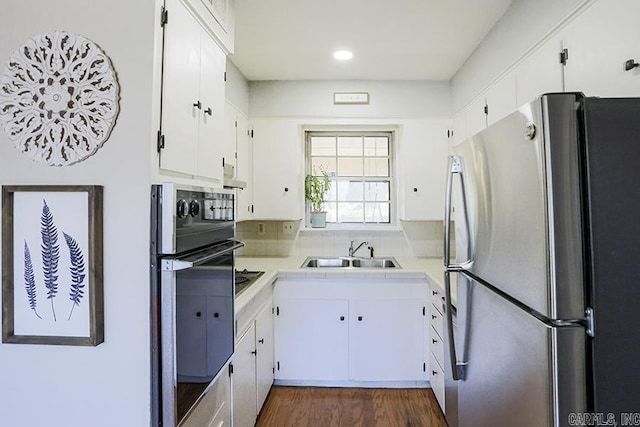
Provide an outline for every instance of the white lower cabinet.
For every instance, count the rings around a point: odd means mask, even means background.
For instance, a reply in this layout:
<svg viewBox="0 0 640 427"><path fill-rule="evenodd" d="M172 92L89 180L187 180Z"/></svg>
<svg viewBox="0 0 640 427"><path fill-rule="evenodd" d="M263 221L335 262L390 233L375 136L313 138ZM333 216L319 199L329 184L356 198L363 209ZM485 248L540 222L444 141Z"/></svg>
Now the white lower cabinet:
<svg viewBox="0 0 640 427"><path fill-rule="evenodd" d="M192 411L188 417L180 425L180 427L231 427L231 392L230 377L227 373L226 368L214 384L200 400L196 407Z"/></svg>
<svg viewBox="0 0 640 427"><path fill-rule="evenodd" d="M274 330L275 336L276 380L284 382L297 381L334 383L345 382L426 382L426 366L424 336L427 287L426 281L347 280L309 280L279 279L276 283L274 298L276 313Z"/></svg>
<svg viewBox="0 0 640 427"><path fill-rule="evenodd" d="M233 372L232 376L233 386L233 427L250 427L254 426L258 414L265 400L273 381L274 360L273 351L273 329L272 308L270 303L265 305L246 330L237 341L233 362Z"/></svg>
<svg viewBox="0 0 640 427"><path fill-rule="evenodd" d="M348 368L349 330L348 325L349 305L347 300L304 298L283 298L277 300L275 325L276 337L276 378L286 380L344 380L348 378Z"/></svg>

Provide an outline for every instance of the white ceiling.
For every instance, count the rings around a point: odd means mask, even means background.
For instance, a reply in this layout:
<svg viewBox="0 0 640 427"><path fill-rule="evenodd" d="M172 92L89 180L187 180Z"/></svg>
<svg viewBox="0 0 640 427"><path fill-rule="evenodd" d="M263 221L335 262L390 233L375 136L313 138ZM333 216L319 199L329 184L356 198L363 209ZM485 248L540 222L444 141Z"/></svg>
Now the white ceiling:
<svg viewBox="0 0 640 427"><path fill-rule="evenodd" d="M236 33L235 52L230 58L249 80L449 80L492 27L502 16L513 0L236 0ZM332 52L339 49L353 50L354 58L346 62L339 62L332 57Z"/></svg>

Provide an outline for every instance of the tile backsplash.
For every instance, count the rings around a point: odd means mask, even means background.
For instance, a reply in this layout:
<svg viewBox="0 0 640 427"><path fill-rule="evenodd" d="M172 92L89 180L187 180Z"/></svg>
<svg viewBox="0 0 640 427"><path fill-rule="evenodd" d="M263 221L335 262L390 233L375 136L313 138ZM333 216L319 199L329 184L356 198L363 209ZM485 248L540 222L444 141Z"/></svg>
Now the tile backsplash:
<svg viewBox="0 0 640 427"><path fill-rule="evenodd" d="M309 230L301 227L302 221L244 221L236 223L236 237L245 242L245 247L236 252L241 256L256 256L275 257L298 256L347 256L350 241L354 240L357 244L366 240L374 249L374 256L398 256L443 257L443 221L402 221L400 230L374 230L360 231L323 229L319 230ZM368 256L368 247L363 247L355 254L359 256ZM293 224L293 229L285 233L285 225Z"/></svg>

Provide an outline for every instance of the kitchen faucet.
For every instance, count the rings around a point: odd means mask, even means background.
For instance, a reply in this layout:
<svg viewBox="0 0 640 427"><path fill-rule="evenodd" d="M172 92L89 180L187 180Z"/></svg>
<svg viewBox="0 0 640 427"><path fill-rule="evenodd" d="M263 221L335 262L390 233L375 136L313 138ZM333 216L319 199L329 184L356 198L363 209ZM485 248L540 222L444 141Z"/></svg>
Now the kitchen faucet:
<svg viewBox="0 0 640 427"><path fill-rule="evenodd" d="M368 242L366 241L361 242L354 250L353 244L354 246L354 242L352 239L350 242L349 253L349 257L353 257L357 250L364 245L368 245Z"/></svg>

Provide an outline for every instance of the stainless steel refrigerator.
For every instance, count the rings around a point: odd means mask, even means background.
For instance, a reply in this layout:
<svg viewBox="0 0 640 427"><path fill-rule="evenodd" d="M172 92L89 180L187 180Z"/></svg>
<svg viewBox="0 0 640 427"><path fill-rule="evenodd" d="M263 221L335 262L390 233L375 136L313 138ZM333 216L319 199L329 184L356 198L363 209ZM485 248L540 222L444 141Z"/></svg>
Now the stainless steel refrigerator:
<svg viewBox="0 0 640 427"><path fill-rule="evenodd" d="M640 411L640 225L640 99L589 98L577 93L546 94L454 148L450 161L445 220L445 266L449 349L458 396L457 417L460 427L600 425L620 425L638 419ZM453 329L451 287L455 275L457 326ZM451 229L455 228L455 257L450 243Z"/></svg>

